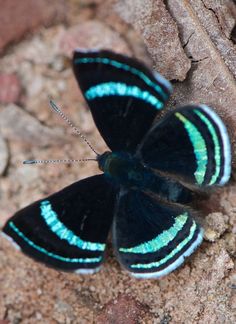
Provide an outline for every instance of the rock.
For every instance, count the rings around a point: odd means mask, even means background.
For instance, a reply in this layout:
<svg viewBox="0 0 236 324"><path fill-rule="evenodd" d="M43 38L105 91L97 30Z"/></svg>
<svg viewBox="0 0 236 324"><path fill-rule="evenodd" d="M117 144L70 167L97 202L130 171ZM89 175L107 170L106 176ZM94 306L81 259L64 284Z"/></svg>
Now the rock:
<svg viewBox="0 0 236 324"><path fill-rule="evenodd" d="M234 258L236 258L236 233L227 233L225 237L225 246L228 253ZM236 287L236 282L235 285Z"/></svg>
<svg viewBox="0 0 236 324"><path fill-rule="evenodd" d="M118 33L110 28L106 25L99 21L94 20L81 23L66 30L61 34L58 41L59 47L62 53L67 56L71 58L73 52L75 48L86 49L107 49L114 50L118 52L126 54L131 54L127 44L124 39L122 39Z"/></svg>
<svg viewBox="0 0 236 324"><path fill-rule="evenodd" d="M192 0L190 2L192 7L195 12L197 17L204 28L208 34L211 41L215 46L219 52L225 63L236 79L236 48L230 39L230 35L236 23L236 6L232 4L232 0L226 0L218 3L214 0L200 0L196 1Z"/></svg>
<svg viewBox="0 0 236 324"><path fill-rule="evenodd" d="M111 324L121 324L119 323L132 324L139 323L145 310L146 312L148 308L138 302L133 298L127 295L120 295L117 299L110 302L104 307L100 314L97 318L96 323L99 324L104 324L102 323Z"/></svg>
<svg viewBox="0 0 236 324"><path fill-rule="evenodd" d="M15 141L19 141L37 146L46 146L52 144L59 144L66 143L62 132L58 130L44 126L36 119L27 113L19 107L13 104L11 104L1 111L0 112L0 129L3 135L7 138Z"/></svg>
<svg viewBox="0 0 236 324"><path fill-rule="evenodd" d="M219 212L215 212L208 215L205 220L206 222L205 230L204 234L204 238L209 241L213 242L217 239L227 230L228 226L229 217Z"/></svg>
<svg viewBox="0 0 236 324"><path fill-rule="evenodd" d="M210 228L207 228L204 232L204 238L208 241L213 242L219 237L217 233L218 232L216 232Z"/></svg>
<svg viewBox="0 0 236 324"><path fill-rule="evenodd" d="M63 324L66 323L71 323L71 324L75 323L76 319L73 313L73 310L70 304L66 303L66 302L61 300L58 298L54 306L54 313L53 317L56 322L59 323Z"/></svg>
<svg viewBox="0 0 236 324"><path fill-rule="evenodd" d="M188 103L204 103L215 109L223 119L230 133L232 142L235 147L236 143L236 134L235 130L236 126L236 84L235 80L236 54L236 48L232 41L229 40L221 30L222 27L217 18L219 14L225 12L228 1L221 1L218 6L217 15L214 13L216 4L211 9L210 1L192 0L187 4L180 0L168 0L168 7L172 16L176 21L179 29L181 41L185 51L188 56L192 61L192 65L187 78L183 83L176 83L174 92L170 101L170 106L176 106ZM236 160L235 150L233 148L234 159Z"/></svg>
<svg viewBox="0 0 236 324"><path fill-rule="evenodd" d="M168 79L171 80L184 80L191 66L191 62L187 57L181 45L179 38L177 26L167 10L162 0L146 0L145 2L142 0L118 0L114 8L125 21L132 24L134 28L140 32L143 38L145 44L154 62L154 68Z"/></svg>
<svg viewBox="0 0 236 324"><path fill-rule="evenodd" d="M0 174L1 176L4 172L7 166L9 159L9 153L8 148L6 142L0 134Z"/></svg>
<svg viewBox="0 0 236 324"><path fill-rule="evenodd" d="M21 84L19 79L16 74L0 74L0 103L17 103L19 100L20 94L22 89L21 88Z"/></svg>
<svg viewBox="0 0 236 324"><path fill-rule="evenodd" d="M40 0L36 1L32 0L17 1L13 0L3 1L5 0L0 0L0 19L1 23L0 38L0 53L11 43L19 41L27 32L31 32L41 26L47 26L51 25L56 22L65 21L66 13L66 0L53 0L49 2L45 0Z"/></svg>

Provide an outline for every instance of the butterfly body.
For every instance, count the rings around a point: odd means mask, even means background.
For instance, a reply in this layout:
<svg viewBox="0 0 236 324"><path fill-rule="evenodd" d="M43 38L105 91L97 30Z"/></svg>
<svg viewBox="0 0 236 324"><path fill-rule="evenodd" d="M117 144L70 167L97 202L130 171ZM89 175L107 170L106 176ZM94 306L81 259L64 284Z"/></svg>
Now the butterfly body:
<svg viewBox="0 0 236 324"><path fill-rule="evenodd" d="M213 110L205 105L189 105L174 109L157 123L154 122L156 116L164 107L172 91L170 83L157 73L152 71L137 60L109 51L79 51L74 52L73 63L74 73L97 126L110 151L97 156L98 166L104 173L81 180L48 197L38 201L19 211L7 222L3 229L4 233L16 242L25 253L36 260L57 269L82 273L92 273L98 270L103 260L108 234L111 228L114 248L120 264L134 276L140 278L158 278L169 273L181 265L184 261L203 241L203 230L193 217L193 212L185 205L192 200L192 193L188 188L200 189L218 185L223 185L229 180L231 169L231 152L228 134L223 122Z"/></svg>
<svg viewBox="0 0 236 324"><path fill-rule="evenodd" d="M105 152L105 160L102 154L101 158L102 164L100 161L99 165L101 169L105 174L109 178L111 178L113 182L128 188L136 188L140 189L146 187L151 175L145 167L136 158L132 157L129 153L123 152L111 152L109 153Z"/></svg>
<svg viewBox="0 0 236 324"><path fill-rule="evenodd" d="M189 190L179 183L160 174L144 165L140 159L126 152L106 152L98 157L98 161L99 167L114 186L123 188L124 189L133 189L145 191L151 194L156 194L163 199L174 202L189 202L191 194Z"/></svg>

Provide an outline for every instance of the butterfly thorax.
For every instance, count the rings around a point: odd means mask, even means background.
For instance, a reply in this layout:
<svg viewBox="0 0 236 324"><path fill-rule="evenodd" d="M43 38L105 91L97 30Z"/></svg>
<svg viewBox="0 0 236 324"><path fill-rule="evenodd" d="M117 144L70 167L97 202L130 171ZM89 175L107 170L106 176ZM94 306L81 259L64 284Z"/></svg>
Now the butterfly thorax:
<svg viewBox="0 0 236 324"><path fill-rule="evenodd" d="M136 187L136 186L140 187L145 180L144 175L145 177L145 168L138 160L133 157L128 153L124 152L106 152L100 156L98 161L99 163L99 168L104 172L106 176L110 178L115 182L124 186L129 187Z"/></svg>
<svg viewBox="0 0 236 324"><path fill-rule="evenodd" d="M147 167L138 159L125 152L106 152L100 156L99 155L98 161L99 167L104 173L107 178L110 179L113 184L127 188L137 189L154 193L169 201L176 201L180 202L185 201L189 199L189 194L187 189L182 186L182 185L159 174L153 170Z"/></svg>

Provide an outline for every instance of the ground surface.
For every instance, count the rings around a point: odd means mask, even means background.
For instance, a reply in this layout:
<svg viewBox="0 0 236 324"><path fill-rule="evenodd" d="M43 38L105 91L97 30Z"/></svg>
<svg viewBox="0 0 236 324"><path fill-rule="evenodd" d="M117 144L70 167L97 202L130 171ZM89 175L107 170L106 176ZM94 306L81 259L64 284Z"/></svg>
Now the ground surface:
<svg viewBox="0 0 236 324"><path fill-rule="evenodd" d="M0 217L0 228L16 210L73 182L98 172L96 165L92 163L68 166L63 165L41 166L23 166L21 162L25 159L72 158L91 157L91 152L48 107L48 97L53 97L96 147L99 152L105 150L106 146L98 133L73 77L70 65L71 53L75 47L88 48L107 48L138 57L151 65L150 55L154 62L154 67L174 83L175 91L167 109L189 102L202 102L214 107L227 124L233 145L233 153L235 162L234 144L236 137L236 91L235 78L236 74L235 23L235 7L232 1L204 0L186 0L84 1L50 1L50 7L46 6L49 2L42 0L6 1L0 0L0 20L5 22L0 32ZM91 276L82 276L54 271L32 261L14 249L7 240L0 237L0 323L174 323L236 323L236 277L235 268L236 244L236 189L234 171L230 183L223 189L215 190L202 200L196 202L205 231L205 241L198 250L180 269L160 280L139 281L131 278L120 267L114 256L110 242L107 254L107 260L100 272Z"/></svg>

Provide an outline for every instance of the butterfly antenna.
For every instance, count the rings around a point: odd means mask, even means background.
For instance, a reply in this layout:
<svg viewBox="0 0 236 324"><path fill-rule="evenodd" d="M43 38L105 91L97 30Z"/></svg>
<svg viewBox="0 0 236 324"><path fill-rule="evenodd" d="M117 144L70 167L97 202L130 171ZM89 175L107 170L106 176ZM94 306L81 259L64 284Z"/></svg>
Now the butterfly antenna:
<svg viewBox="0 0 236 324"><path fill-rule="evenodd" d="M23 164L51 164L62 163L69 164L82 162L91 161L97 161L97 159L87 158L85 159L58 159L40 160L27 160L23 161Z"/></svg>
<svg viewBox="0 0 236 324"><path fill-rule="evenodd" d="M97 156L99 155L95 150L87 139L80 131L71 121L61 110L56 104L53 100L50 100L49 102L52 109L62 117L62 119L66 121L67 123L80 137L90 148Z"/></svg>

